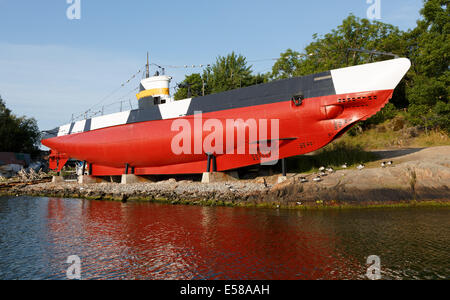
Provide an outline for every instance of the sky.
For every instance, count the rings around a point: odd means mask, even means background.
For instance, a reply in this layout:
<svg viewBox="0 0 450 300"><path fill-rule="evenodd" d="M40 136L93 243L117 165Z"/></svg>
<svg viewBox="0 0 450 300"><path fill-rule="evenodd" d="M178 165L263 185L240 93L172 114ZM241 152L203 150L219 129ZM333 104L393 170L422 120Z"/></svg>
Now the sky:
<svg viewBox="0 0 450 300"><path fill-rule="evenodd" d="M138 86L140 76L121 86L146 64L146 51L150 51L150 62L165 66L200 65L214 63L218 55L226 55L234 51L247 57L255 72L269 72L276 57L289 48L302 52L305 46L311 42L313 33L326 34L336 27L351 13L358 17L367 18L367 11L374 1L381 1L381 21L392 24L405 31L414 27L424 0L323 0L319 1L297 0L175 0L165 1L143 0L80 0L80 19L68 19L67 12L73 0L0 0L0 94L7 105L18 116L35 117L41 130L51 129L70 122L72 114L77 115L96 105L96 110L107 104L125 100L137 107L134 89ZM172 85L183 80L186 74L201 72L201 68L166 68L166 74L173 77Z"/></svg>

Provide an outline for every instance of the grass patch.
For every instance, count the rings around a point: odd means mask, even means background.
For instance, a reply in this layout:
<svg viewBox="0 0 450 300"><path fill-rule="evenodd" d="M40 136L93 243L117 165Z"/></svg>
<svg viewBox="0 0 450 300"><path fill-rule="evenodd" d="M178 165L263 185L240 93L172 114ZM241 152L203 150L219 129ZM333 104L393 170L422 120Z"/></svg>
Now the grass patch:
<svg viewBox="0 0 450 300"><path fill-rule="evenodd" d="M412 127L404 118L404 116L399 115L395 118L374 126L370 129L359 131L356 128L343 136L340 140L345 142L350 145L356 145L360 146L364 149L376 150L377 149L404 148L413 147L421 148L440 146L446 146L450 145L450 136L443 131L436 129L430 131L419 127Z"/></svg>
<svg viewBox="0 0 450 300"><path fill-rule="evenodd" d="M313 155L300 156L288 159L289 166L298 173L313 172L323 166L328 167L332 167L339 170L343 164L348 164L348 167L363 163L374 161L379 158L373 153L365 151L361 145L349 143L345 141L337 141L320 150Z"/></svg>
<svg viewBox="0 0 450 300"><path fill-rule="evenodd" d="M413 147L426 147L441 146L445 146L450 145L450 137L446 134L443 132L437 130L433 130L427 134L422 134L414 139L411 143L412 148Z"/></svg>
<svg viewBox="0 0 450 300"><path fill-rule="evenodd" d="M381 127L377 127L363 132L363 133L355 136L345 135L341 140L350 145L358 145L365 149L369 149L374 150L379 149L400 148L415 147L420 148L442 146L450 145L450 137L446 134L440 131L436 130L428 132L428 134L421 132L415 137L410 137L403 131L395 131L388 129L384 129Z"/></svg>

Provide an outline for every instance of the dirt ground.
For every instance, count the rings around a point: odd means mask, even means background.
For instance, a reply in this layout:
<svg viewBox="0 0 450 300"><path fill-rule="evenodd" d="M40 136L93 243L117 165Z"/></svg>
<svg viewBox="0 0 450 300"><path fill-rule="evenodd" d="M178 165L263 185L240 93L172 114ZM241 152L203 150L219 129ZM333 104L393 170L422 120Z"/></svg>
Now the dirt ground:
<svg viewBox="0 0 450 300"><path fill-rule="evenodd" d="M273 186L272 190L289 190L288 186L296 186L301 177L305 177L309 181L303 184L301 190L291 197L308 201L333 199L345 201L381 201L417 199L433 199L450 200L450 145L432 148L377 151L375 153L380 156L380 160L366 165L363 170L353 169L340 170L322 177L322 182L312 182L318 174L289 174L286 182ZM391 161L393 165L382 168L381 163ZM265 179L271 183L275 183L276 175Z"/></svg>

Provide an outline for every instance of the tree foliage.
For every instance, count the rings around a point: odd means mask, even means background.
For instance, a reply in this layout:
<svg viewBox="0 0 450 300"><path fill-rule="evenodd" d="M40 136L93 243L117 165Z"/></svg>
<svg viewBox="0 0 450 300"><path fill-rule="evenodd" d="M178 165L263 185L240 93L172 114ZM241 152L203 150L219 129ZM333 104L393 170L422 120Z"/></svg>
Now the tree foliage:
<svg viewBox="0 0 450 300"><path fill-rule="evenodd" d="M395 26L376 21L372 22L366 19L360 19L351 14L336 28L329 33L322 36L315 34L313 36L314 41L305 47L305 55L289 49L284 53L282 53L280 58L275 64L272 71L272 77L275 79L312 74L353 65L368 63L372 61L383 60L388 57L382 56L375 56L368 54L348 51L349 48L376 50L383 52L390 52L402 54L401 39L402 32Z"/></svg>
<svg viewBox="0 0 450 300"><path fill-rule="evenodd" d="M178 89L174 96L175 100L180 100L193 97L198 97L203 95L203 89L205 89L205 95L209 93L209 88L207 91L206 84L206 80L200 73L195 73L190 75L186 76L185 80L180 84Z"/></svg>
<svg viewBox="0 0 450 300"><path fill-rule="evenodd" d="M449 0L429 0L424 2L424 7L421 11L422 19L417 22L417 27L404 35L408 43L409 58L411 58L413 65L411 72L411 79L408 85L407 92L407 96L410 103L409 111L410 115L410 119L414 124L433 127L439 127L450 133L450 109L448 100L450 95L450 77L449 64L450 42L449 38L450 32L450 21Z"/></svg>
<svg viewBox="0 0 450 300"><path fill-rule="evenodd" d="M214 64L206 69L201 75L197 73L186 76L185 80L180 84L174 98L177 100L188 98L188 92L190 91L192 97L197 97L203 95L203 83L204 85L204 93L205 95L217 93L263 83L268 81L268 76L265 74L252 74L252 66L247 65L246 57L232 53L226 56L219 56Z"/></svg>
<svg viewBox="0 0 450 300"><path fill-rule="evenodd" d="M38 151L38 145L40 134L35 118L17 117L8 109L0 96L0 152L5 152L28 153L32 154Z"/></svg>
<svg viewBox="0 0 450 300"><path fill-rule="evenodd" d="M225 57L218 56L216 63L209 67L205 71L205 75L208 79L208 84L212 93L217 93L248 86L253 84L251 66L248 66L245 57L241 55L237 55L233 52Z"/></svg>
<svg viewBox="0 0 450 300"><path fill-rule="evenodd" d="M376 21L372 22L366 19L360 19L351 14L336 28L329 33L322 36L315 34L313 36L314 41L305 47L305 54L289 49L283 53L273 66L271 79L280 79L317 73L339 68L393 58L392 57L383 55L374 55L352 51L348 49L359 49L376 50L380 52L394 53L401 56L404 53L405 43L402 39L402 32L395 26ZM401 86L397 91L392 102L398 107L402 108L407 106L407 100L405 99L404 90Z"/></svg>
<svg viewBox="0 0 450 300"><path fill-rule="evenodd" d="M271 79L275 79L276 80L288 78L296 76L300 76L301 69L302 60L301 62L302 57L301 53L288 48L285 53L281 53L280 57L275 63L272 69Z"/></svg>

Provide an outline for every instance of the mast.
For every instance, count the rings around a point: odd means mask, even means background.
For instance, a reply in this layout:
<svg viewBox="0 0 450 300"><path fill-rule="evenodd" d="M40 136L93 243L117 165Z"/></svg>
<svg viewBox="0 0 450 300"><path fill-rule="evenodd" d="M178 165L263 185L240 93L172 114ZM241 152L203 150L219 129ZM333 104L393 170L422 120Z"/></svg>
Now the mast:
<svg viewBox="0 0 450 300"><path fill-rule="evenodd" d="M150 77L149 62L149 54L147 51L147 57L146 72L146 78L149 78Z"/></svg>

